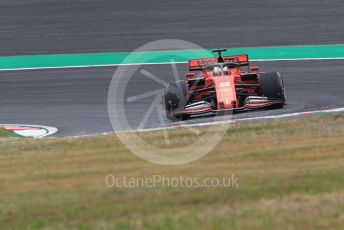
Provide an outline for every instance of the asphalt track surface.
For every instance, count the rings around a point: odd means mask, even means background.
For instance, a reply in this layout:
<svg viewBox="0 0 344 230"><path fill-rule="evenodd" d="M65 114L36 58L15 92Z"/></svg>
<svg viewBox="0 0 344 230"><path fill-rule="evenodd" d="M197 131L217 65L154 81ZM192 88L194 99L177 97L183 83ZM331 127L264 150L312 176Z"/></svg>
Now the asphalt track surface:
<svg viewBox="0 0 344 230"><path fill-rule="evenodd" d="M44 1L38 0L24 1L2 0L0 4L0 19L2 23L0 30L0 56L17 55L130 51L148 42L159 39L174 38L188 40L206 48L285 45L328 44L344 43L344 2L339 0L327 1L314 0L300 1L292 0L284 1L263 0L259 1L87 1ZM98 67L96 68L50 69L42 70L8 71L0 72L0 123L15 123L53 126L59 129L58 136L81 135L114 131L109 120L107 108L107 99L109 86L116 67ZM344 60L320 60L318 61L285 61L252 63L261 66L263 70L279 70L284 77L288 104L284 109L236 114L235 117L248 117L340 107L344 106L343 98ZM123 129L134 129L138 127L154 98L147 98L129 103L125 101L126 115L119 119L128 119L130 126ZM161 88L161 86L137 71L126 86L125 98ZM170 65L140 66L167 82L173 80L173 76ZM146 128L161 126L157 113L153 113L145 125ZM211 121L212 117L191 119L188 123L197 123ZM187 70L184 63L176 66L181 76ZM164 125L174 125L170 121L164 120Z"/></svg>
<svg viewBox="0 0 344 230"><path fill-rule="evenodd" d="M107 108L108 91L111 79L116 68L114 67L100 68L64 69L52 70L41 70L0 72L0 87L1 97L0 107L3 112L0 117L1 123L14 123L47 125L57 127L60 131L55 135L62 136L92 134L113 131L109 118ZM284 77L288 104L282 109L235 114L234 118L248 117L306 111L329 108L344 107L344 100L343 82L344 76L344 60L329 60L327 61L292 61L258 62L264 70L279 70ZM125 116L119 118L128 120L130 127L114 127L115 131L138 128L153 101L154 97L150 97L129 102L126 100L130 97L162 88L160 84L148 78L139 71L143 69L152 73L167 82L174 80L170 65L141 66L130 79L128 84L122 86L126 88L123 101L125 108ZM143 128L174 125L176 124L165 119L162 125L159 120L158 113L154 111ZM213 117L204 117L189 120L188 123L197 123L213 121ZM177 68L180 75L186 70L184 64L178 64ZM222 119L229 119L229 117L222 117Z"/></svg>
<svg viewBox="0 0 344 230"><path fill-rule="evenodd" d="M0 56L31 54L46 54L131 51L144 44L155 40L171 38L191 41L204 48L272 46L291 45L342 44L344 40L344 2L340 0L238 0L175 0L171 1L151 0L48 0L0 0Z"/></svg>

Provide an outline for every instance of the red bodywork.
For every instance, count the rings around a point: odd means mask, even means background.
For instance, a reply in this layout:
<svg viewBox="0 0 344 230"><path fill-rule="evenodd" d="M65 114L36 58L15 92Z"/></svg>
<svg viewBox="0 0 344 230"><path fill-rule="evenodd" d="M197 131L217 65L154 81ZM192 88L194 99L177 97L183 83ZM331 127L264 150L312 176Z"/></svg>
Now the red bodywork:
<svg viewBox="0 0 344 230"><path fill-rule="evenodd" d="M249 67L248 55L223 56L219 53L218 58L207 58L190 60L188 63L190 72L185 74L185 81L187 88L187 97L185 105L172 111L166 111L173 115L185 115L198 114L212 112L218 113L219 112L261 108L268 107L276 103L282 102L271 99L259 95L260 79L261 72L259 72L259 67ZM222 75L215 74L214 69L218 64L222 71Z"/></svg>

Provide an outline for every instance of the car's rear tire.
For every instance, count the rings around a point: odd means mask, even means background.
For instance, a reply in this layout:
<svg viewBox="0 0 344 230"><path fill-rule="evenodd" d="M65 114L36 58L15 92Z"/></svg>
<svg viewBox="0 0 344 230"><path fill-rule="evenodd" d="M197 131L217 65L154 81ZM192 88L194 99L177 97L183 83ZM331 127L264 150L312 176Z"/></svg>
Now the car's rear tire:
<svg viewBox="0 0 344 230"><path fill-rule="evenodd" d="M283 107L285 103L285 98L284 85L283 80L279 72L268 72L260 75L260 84L259 95L262 96L266 97L269 99L273 99L277 101L280 101L280 103L273 104L270 108L283 108Z"/></svg>
<svg viewBox="0 0 344 230"><path fill-rule="evenodd" d="M168 84L166 88L165 95L165 105L166 115L168 119L174 121L179 120L183 120L187 119L191 116L187 114L176 116L173 115L173 110L177 109L181 109L185 107L187 103L187 86L185 82L181 81L176 81L178 82L173 82Z"/></svg>

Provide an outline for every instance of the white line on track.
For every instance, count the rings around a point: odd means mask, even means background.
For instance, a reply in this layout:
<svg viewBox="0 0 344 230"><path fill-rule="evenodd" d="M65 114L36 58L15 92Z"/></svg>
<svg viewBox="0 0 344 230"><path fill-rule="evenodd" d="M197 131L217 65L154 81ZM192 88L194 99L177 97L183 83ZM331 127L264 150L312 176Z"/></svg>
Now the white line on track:
<svg viewBox="0 0 344 230"><path fill-rule="evenodd" d="M287 114L273 115L261 116L257 117L245 118L233 119L229 120L217 121L203 123L191 124L186 124L173 126L165 127L153 128L149 129L133 130L133 132L157 131L163 129L174 129L178 128L195 127L202 127L204 126L215 125L233 123L248 121L260 120L277 119L295 117L299 116L315 114L324 113L333 113L344 112L344 107L340 107L342 108L329 109L325 110L320 110L301 112L291 113Z"/></svg>
<svg viewBox="0 0 344 230"><path fill-rule="evenodd" d="M85 68L104 67L108 67L127 66L148 65L162 65L171 64L171 62L161 62L157 63L138 63L118 64L111 64L91 65L70 66L66 66L46 67L40 67L20 68L16 68L0 69L0 71L15 71L34 70L55 69L62 69L81 68ZM344 57L329 57L327 58L305 58L285 59L250 59L251 62L259 62L278 61L300 61L321 60L344 60ZM172 63L179 64L184 64L188 62L174 62Z"/></svg>
<svg viewBox="0 0 344 230"><path fill-rule="evenodd" d="M213 125L229 124L234 123L249 121L262 120L268 120L285 118L289 118L307 115L327 113L340 113L344 112L344 107L339 108L330 109L322 110L318 110L302 112L298 112L285 114L275 115L270 115L257 117L245 118L233 119L229 120L217 121L201 123L192 124L188 124L169 126L153 128L140 129L136 130L119 131L94 134L85 135L71 136L73 138L86 137L98 135L107 135L124 133L135 132L148 132L153 131L170 130L182 128L199 127L203 127Z"/></svg>

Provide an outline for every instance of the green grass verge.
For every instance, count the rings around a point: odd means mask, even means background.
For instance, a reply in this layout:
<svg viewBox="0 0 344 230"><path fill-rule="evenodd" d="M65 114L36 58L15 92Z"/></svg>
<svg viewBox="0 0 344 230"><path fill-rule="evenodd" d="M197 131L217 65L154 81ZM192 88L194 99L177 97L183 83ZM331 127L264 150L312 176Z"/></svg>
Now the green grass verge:
<svg viewBox="0 0 344 230"><path fill-rule="evenodd" d="M0 138L15 137L17 136L12 132L1 128L0 128Z"/></svg>
<svg viewBox="0 0 344 230"><path fill-rule="evenodd" d="M189 164L178 166L162 166L151 164L131 154L115 135L94 137L33 140L29 139L10 140L0 143L0 227L6 229L247 229L344 229L344 115L329 116L258 123L235 124L227 132L223 140L211 153L199 160ZM162 175L168 178L185 177L200 178L213 177L220 178L234 175L239 178L239 187L219 188L154 187L122 188L117 187L107 188L104 179L109 174L118 177L137 178L141 177L149 178L155 175ZM181 129L169 131L172 143L178 144L187 143L191 135L189 131ZM156 145L160 145L164 142L160 132L152 132L142 134L145 139ZM215 125L212 132L218 132Z"/></svg>

